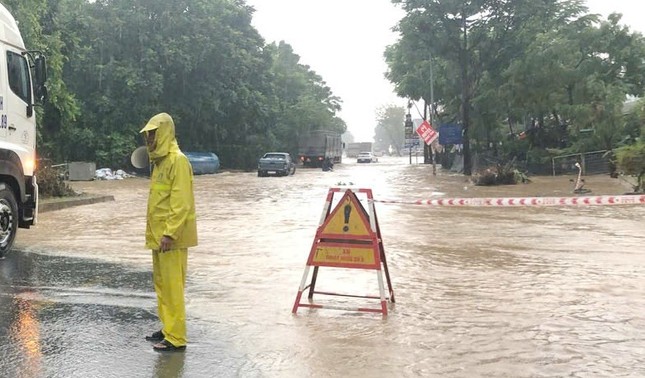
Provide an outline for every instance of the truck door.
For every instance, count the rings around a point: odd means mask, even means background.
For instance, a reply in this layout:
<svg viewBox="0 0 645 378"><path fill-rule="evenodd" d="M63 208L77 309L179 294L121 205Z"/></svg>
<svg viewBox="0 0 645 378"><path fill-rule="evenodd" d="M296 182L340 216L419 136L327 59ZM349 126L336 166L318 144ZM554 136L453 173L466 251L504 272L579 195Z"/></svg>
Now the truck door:
<svg viewBox="0 0 645 378"><path fill-rule="evenodd" d="M0 142L7 142L8 134L8 125L5 121L7 118L7 106L5 105L5 101L7 94L8 82L8 78L6 74L6 66L5 53L6 51L3 44L0 44Z"/></svg>
<svg viewBox="0 0 645 378"><path fill-rule="evenodd" d="M0 58L0 69L2 80L2 89L0 101L0 124L6 134L6 141L24 149L27 155L31 155L35 148L35 118L32 103L32 95L29 66L26 58L18 51L7 48Z"/></svg>

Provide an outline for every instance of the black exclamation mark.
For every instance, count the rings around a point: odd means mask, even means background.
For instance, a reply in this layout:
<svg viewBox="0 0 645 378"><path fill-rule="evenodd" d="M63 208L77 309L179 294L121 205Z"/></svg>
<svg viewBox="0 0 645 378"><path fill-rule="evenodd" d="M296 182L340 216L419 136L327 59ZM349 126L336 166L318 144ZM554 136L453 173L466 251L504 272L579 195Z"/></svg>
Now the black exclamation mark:
<svg viewBox="0 0 645 378"><path fill-rule="evenodd" d="M345 226L343 227L343 231L346 232L350 231L349 230L349 226L348 226L350 214L352 210L352 206L349 204L347 204L344 208L344 212Z"/></svg>

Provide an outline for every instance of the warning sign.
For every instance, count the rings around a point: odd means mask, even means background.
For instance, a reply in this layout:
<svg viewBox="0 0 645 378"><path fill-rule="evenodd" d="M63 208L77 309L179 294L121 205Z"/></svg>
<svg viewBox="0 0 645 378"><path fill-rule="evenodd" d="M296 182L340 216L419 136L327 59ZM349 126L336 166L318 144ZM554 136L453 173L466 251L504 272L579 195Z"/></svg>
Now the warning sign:
<svg viewBox="0 0 645 378"><path fill-rule="evenodd" d="M424 120L421 124L416 130L417 134L422 138L427 145L431 144L439 137L439 133L436 132L427 120Z"/></svg>
<svg viewBox="0 0 645 378"><path fill-rule="evenodd" d="M368 217L365 210L358 200L355 194L351 191L347 191L341 199L336 207L323 224L321 228L321 238L337 238L344 239L348 238L355 239L358 237L370 238L372 234Z"/></svg>
<svg viewBox="0 0 645 378"><path fill-rule="evenodd" d="M328 194L322 218L314 239L292 311L295 315L299 307L344 309L334 305L329 306L313 303L313 294L341 296L359 298L380 299L380 307L361 307L348 309L360 311L382 313L385 317L388 311L387 306L387 300L394 304L394 293L388 270L386 258L374 205L374 201L371 189L358 189L358 192L366 195L369 214L365 209L352 190L347 189L334 209L330 212L334 194L341 192L341 188L331 188ZM323 267L359 269L376 271L379 288L379 296L365 296L326 292L316 290L316 282L318 278L318 270ZM309 288L309 303L301 302L303 292ZM310 284L306 284L310 268L314 269ZM385 276L389 297L386 296L383 274Z"/></svg>

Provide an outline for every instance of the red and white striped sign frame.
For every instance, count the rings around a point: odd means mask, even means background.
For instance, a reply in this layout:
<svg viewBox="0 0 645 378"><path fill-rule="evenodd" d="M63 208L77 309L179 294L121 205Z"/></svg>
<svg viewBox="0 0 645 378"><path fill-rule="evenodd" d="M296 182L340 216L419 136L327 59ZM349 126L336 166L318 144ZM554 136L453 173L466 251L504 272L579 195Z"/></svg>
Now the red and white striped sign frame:
<svg viewBox="0 0 645 378"><path fill-rule="evenodd" d="M384 250L380 229L378 223L371 189L330 188L325 203L318 228L309 255L292 310L292 314L296 314L299 307L334 309L380 313L386 317L388 313L387 301L394 303L395 299ZM379 289L379 296L355 295L320 291L315 289L319 267L334 267L373 270L376 272ZM359 214L362 222L367 222L369 227L367 235L357 235L349 234L345 236L327 232L326 226L329 225L329 220L337 214L338 207L342 206L344 198L349 198ZM330 295L346 297L380 299L380 307L351 307L312 303L314 294ZM366 263L353 261L329 260L325 257L319 259L315 257L320 250L326 248L332 248L348 253L350 257L366 258ZM367 207L368 220L358 208L362 207L355 193L365 194L367 198ZM334 195L342 191L346 192L333 211L331 208ZM370 249L373 254L371 259L366 256L360 256L359 250L365 251ZM303 292L309 288L308 303L301 302ZM312 266L314 270L309 285L307 282ZM389 298L385 293L384 276L387 283Z"/></svg>
<svg viewBox="0 0 645 378"><path fill-rule="evenodd" d="M543 197L489 198L444 198L424 200L407 201L395 200L382 200L374 199L374 202L384 203L438 206L451 207L525 207L570 206L600 206L623 205L645 205L645 195L624 195L616 196L605 195L601 196L559 197Z"/></svg>

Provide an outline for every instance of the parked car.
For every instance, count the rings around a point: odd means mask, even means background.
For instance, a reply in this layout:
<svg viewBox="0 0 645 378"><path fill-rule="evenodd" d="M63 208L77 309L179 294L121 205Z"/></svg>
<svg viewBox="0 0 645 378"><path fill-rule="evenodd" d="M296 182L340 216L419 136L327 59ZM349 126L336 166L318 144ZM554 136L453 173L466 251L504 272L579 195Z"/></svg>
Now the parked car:
<svg viewBox="0 0 645 378"><path fill-rule="evenodd" d="M357 162L360 163L370 163L379 161L375 158L371 152L360 152L357 158Z"/></svg>
<svg viewBox="0 0 645 378"><path fill-rule="evenodd" d="M296 166L289 153L281 152L269 152L259 159L258 166L258 177L265 177L271 174L274 174L278 176L282 176L293 175L296 170Z"/></svg>

